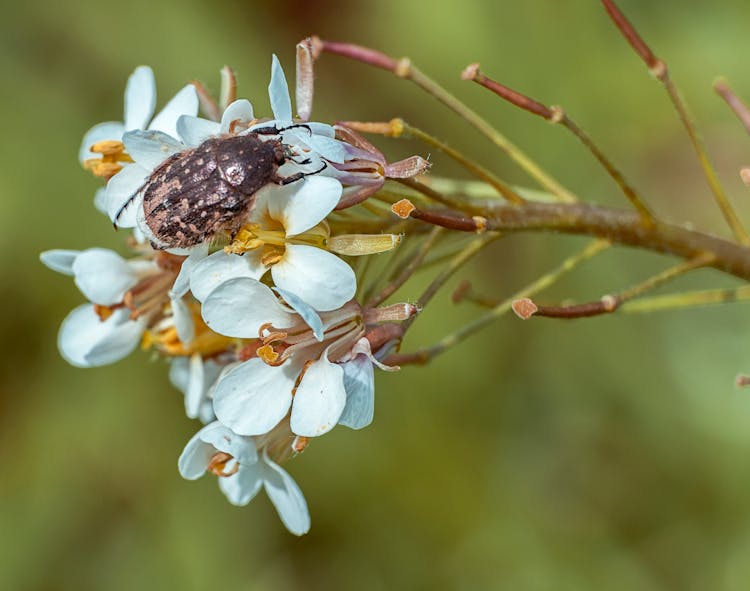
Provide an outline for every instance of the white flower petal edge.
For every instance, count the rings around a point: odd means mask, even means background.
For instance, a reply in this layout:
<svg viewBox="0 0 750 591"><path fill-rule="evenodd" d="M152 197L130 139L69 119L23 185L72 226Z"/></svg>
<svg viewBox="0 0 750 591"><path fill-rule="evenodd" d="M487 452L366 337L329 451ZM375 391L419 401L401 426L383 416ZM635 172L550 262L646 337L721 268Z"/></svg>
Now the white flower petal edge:
<svg viewBox="0 0 750 591"><path fill-rule="evenodd" d="M73 263L81 251L60 249L55 249L40 253L40 261L46 266L52 270L65 275L74 276Z"/></svg>
<svg viewBox="0 0 750 591"><path fill-rule="evenodd" d="M126 150L139 166L149 170L156 168L170 156L185 149L185 145L164 132L155 130L136 130L124 133L123 142Z"/></svg>
<svg viewBox="0 0 750 591"><path fill-rule="evenodd" d="M346 391L346 405L339 419L339 423L353 429L361 429L371 424L374 416L374 371L373 364L366 355L358 355L353 359L342 364L344 375L344 387Z"/></svg>
<svg viewBox="0 0 750 591"><path fill-rule="evenodd" d="M211 137L218 135L220 132L220 124L212 121L189 115L183 115L178 119L176 127L178 135L187 147L196 147Z"/></svg>
<svg viewBox="0 0 750 591"><path fill-rule="evenodd" d="M291 476L278 465L269 459L264 452L262 459L263 463L264 486L268 495L275 507L281 520L290 532L299 536L308 532L311 526L309 511L303 493Z"/></svg>
<svg viewBox="0 0 750 591"><path fill-rule="evenodd" d="M113 363L127 356L139 345L145 326L145 321L141 319L133 321L129 317L129 310L123 309L115 310L110 317L102 321L91 304L84 304L74 309L63 321L58 336L58 347L64 359L76 367L96 367Z"/></svg>
<svg viewBox="0 0 750 591"><path fill-rule="evenodd" d="M346 403L346 393L343 380L344 372L341 366L330 362L325 353L321 359L311 364L305 372L295 394L290 423L291 428L294 434L311 437L316 437L326 433L336 426L343 411Z"/></svg>
<svg viewBox="0 0 750 591"><path fill-rule="evenodd" d="M120 141L125 130L125 126L120 122L104 122L96 125L86 132L82 141L79 151L79 161L81 163L90 158L99 158L102 154L97 154L90 151L91 146L101 141L108 140Z"/></svg>
<svg viewBox="0 0 750 591"><path fill-rule="evenodd" d="M324 340L324 326L321 318L314 309L301 299L291 292L287 292L278 288L274 288L274 291L280 295L285 301L302 319L310 328L318 341Z"/></svg>
<svg viewBox="0 0 750 591"><path fill-rule="evenodd" d="M199 99L195 88L192 84L188 84L179 91L154 118L149 126L149 130L154 130L161 131L173 137L177 137L177 122L180 116L185 115L197 115L199 107Z"/></svg>
<svg viewBox="0 0 750 591"><path fill-rule="evenodd" d="M246 99L237 99L227 107L222 115L219 133L224 134L230 133L233 122L237 122L245 124L249 124L254 118L254 114L252 104Z"/></svg>
<svg viewBox="0 0 750 591"><path fill-rule="evenodd" d="M100 305L109 306L121 302L126 292L138 283L139 276L136 269L118 254L111 250L99 248L92 248L79 253L72 265L76 285L88 300Z"/></svg>
<svg viewBox="0 0 750 591"><path fill-rule="evenodd" d="M260 327L270 322L276 328L287 328L295 325L296 315L285 309L270 288L253 279L245 277L236 277L228 280L215 289L205 298L201 311L206 325L214 331L229 337L246 338L257 338Z"/></svg>
<svg viewBox="0 0 750 591"><path fill-rule="evenodd" d="M136 164L132 164L125 167L108 182L106 189L106 212L112 222L121 228L129 228L137 226L137 213L141 200L138 196L134 197L138 190L145 182L150 174L149 170Z"/></svg>
<svg viewBox="0 0 750 591"><path fill-rule="evenodd" d="M268 210L272 218L281 222L288 236L300 234L320 223L338 204L343 191L341 183L333 178L318 176L311 176L276 190L267 198L263 204L267 204Z"/></svg>
<svg viewBox="0 0 750 591"><path fill-rule="evenodd" d="M291 100L286 79L282 68L275 53L272 58L271 78L268 89L269 97L274 118L283 124L291 124L292 120L292 111Z"/></svg>
<svg viewBox="0 0 750 591"><path fill-rule="evenodd" d="M156 86L153 70L147 66L138 66L129 77L126 87L124 101L124 127L126 131L137 129L145 129L154 113L156 102ZM110 139L121 139L114 137Z"/></svg>
<svg viewBox="0 0 750 591"><path fill-rule="evenodd" d="M266 271L266 267L260 262L260 253L252 251L242 256L227 253L221 250L212 254L198 263L189 275L190 289L197 300L203 302L214 289L230 279L242 277L259 280Z"/></svg>
<svg viewBox="0 0 750 591"><path fill-rule="evenodd" d="M292 403L292 390L301 368L291 360L278 367L269 366L258 358L253 358L237 366L222 376L216 386L214 393L214 411L220 421L242 435L260 435L268 432L280 422L287 413Z"/></svg>
<svg viewBox="0 0 750 591"><path fill-rule="evenodd" d="M281 261L273 266L271 271L274 282L280 289L293 293L318 311L328 311L338 309L354 297L356 290L356 276L348 264L333 254L312 246L289 244Z"/></svg>

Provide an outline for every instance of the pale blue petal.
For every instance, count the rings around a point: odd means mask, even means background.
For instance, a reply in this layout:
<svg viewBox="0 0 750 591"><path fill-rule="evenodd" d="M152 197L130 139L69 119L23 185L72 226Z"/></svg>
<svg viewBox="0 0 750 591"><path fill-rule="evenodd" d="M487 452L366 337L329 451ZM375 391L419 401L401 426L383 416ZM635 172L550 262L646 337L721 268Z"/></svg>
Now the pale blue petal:
<svg viewBox="0 0 750 591"><path fill-rule="evenodd" d="M124 105L124 130L145 129L154 112L156 100L156 88L154 75L152 69L147 66L138 66L128 79L125 92Z"/></svg>
<svg viewBox="0 0 750 591"><path fill-rule="evenodd" d="M217 451L215 447L203 439L204 434L223 428L217 421L204 427L195 434L186 445L178 460L178 469L182 477L188 480L194 480L199 478L205 473L211 458Z"/></svg>
<svg viewBox="0 0 750 591"><path fill-rule="evenodd" d="M173 137L163 132L152 130L138 130L125 133L123 142L128 153L142 168L152 170L156 168L170 156L184 150L185 146Z"/></svg>
<svg viewBox="0 0 750 591"><path fill-rule="evenodd" d="M291 429L295 434L310 437L316 437L326 433L335 427L339 420L346 403L346 395L343 382L343 370L341 366L330 362L325 356L308 366L296 391L292 408L290 424Z"/></svg>
<svg viewBox="0 0 750 591"><path fill-rule="evenodd" d="M221 132L219 123L193 116L187 115L181 115L177 122L177 130L178 136L187 147L196 147L211 137L215 137Z"/></svg>
<svg viewBox="0 0 750 591"><path fill-rule="evenodd" d="M267 494L274 505L282 522L291 533L299 536L308 532L310 528L310 517L308 509L303 493L289 474L264 454L264 484Z"/></svg>
<svg viewBox="0 0 750 591"><path fill-rule="evenodd" d="M197 115L199 107L199 100L195 88L193 84L188 84L180 90L154 118L149 126L149 129L161 131L173 137L178 136L177 123L180 116L185 115L189 115L193 116Z"/></svg>
<svg viewBox="0 0 750 591"><path fill-rule="evenodd" d="M294 294L318 311L336 310L353 298L356 291L356 276L349 265L332 253L312 246L289 244L281 261L272 267L271 272L275 285L284 290Z"/></svg>
<svg viewBox="0 0 750 591"><path fill-rule="evenodd" d="M263 483L262 471L257 464L253 464L246 466L241 464L237 473L232 476L219 478L219 486L231 504L238 506L245 506L257 495Z"/></svg>
<svg viewBox="0 0 750 591"><path fill-rule="evenodd" d="M299 314L307 325L312 329L314 335L318 341L322 341L324 337L324 329L322 321L320 317L314 309L294 294L278 288L273 289L285 300L287 304Z"/></svg>
<svg viewBox="0 0 750 591"><path fill-rule="evenodd" d="M247 436L265 434L278 424L287 413L292 401L292 390L300 368L288 362L278 367L267 366L260 358L254 358L237 366L222 376L214 390L214 411L220 421L230 427L236 432Z"/></svg>
<svg viewBox="0 0 750 591"><path fill-rule="evenodd" d="M271 80L269 86L269 97L274 118L278 120L281 125L292 123L292 111L291 100L286 79L282 68L276 55L272 56L272 63Z"/></svg>
<svg viewBox="0 0 750 591"><path fill-rule="evenodd" d="M373 364L367 356L359 355L352 360L342 364L344 375L344 386L347 398L345 407L338 423L354 429L360 429L367 426L372 422L374 414L374 371Z"/></svg>
<svg viewBox="0 0 750 591"><path fill-rule="evenodd" d="M40 260L44 265L53 270L62 274L71 276L74 275L73 268L73 264L76 258L82 251L72 250L55 249L43 252L39 256Z"/></svg>

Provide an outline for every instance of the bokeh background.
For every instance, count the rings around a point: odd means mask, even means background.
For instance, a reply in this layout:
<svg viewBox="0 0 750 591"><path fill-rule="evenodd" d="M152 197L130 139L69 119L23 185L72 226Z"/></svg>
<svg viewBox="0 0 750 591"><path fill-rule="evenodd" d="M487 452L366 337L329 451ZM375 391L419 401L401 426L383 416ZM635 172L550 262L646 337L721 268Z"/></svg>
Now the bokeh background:
<svg viewBox="0 0 750 591"><path fill-rule="evenodd" d="M286 589L743 590L750 587L750 396L734 387L735 374L750 369L749 312L746 304L645 316L624 315L574 322L506 317L428 366L378 375L376 421L364 432L336 429L287 466L306 493L313 520L312 533L300 539L287 534L264 495L242 510L228 505L210 478L189 484L178 475L175 460L197 425L184 418L181 396L168 385L165 365L139 352L113 367L80 371L64 364L55 347L60 320L82 299L70 280L40 266L37 253L52 248L122 247L122 239L90 204L97 182L79 168L76 158L80 137L95 122L121 119L123 83L136 64L153 65L162 101L195 77L216 90L219 67L230 63L238 72L240 92L265 113L270 54L276 51L292 77L295 42L310 33L370 45L413 61L458 94L581 196L602 203L623 204L615 188L573 139L457 78L464 65L479 60L487 73L547 103L562 104L628 173L658 213L725 232L685 138L665 97L613 28L598 2L539 0L244 2L233 0L131 0L124 3L35 1L4 3L0 31L0 302L0 590ZM621 0L621 5L670 67L690 102L730 192L749 221L748 195L736 172L750 161L750 139L709 87L715 75L726 74L740 94L749 97L750 5L744 0L659 1ZM515 183L529 182L461 120L406 82L339 58L325 57L318 68L315 116L318 120L403 118L449 141ZM508 295L585 243L580 239L552 236L514 236L506 239L460 274L490 296ZM668 258L619 250L590 263L540 298L551 303L567 297L585 300L623 288L670 264ZM481 312L469 304L453 307L446 291L415 325L404 350L428 344ZM705 271L670 288L734 285L716 272ZM380 142L393 158L427 149L414 143ZM442 157L433 153L434 174L460 173ZM401 295L415 298L423 277Z"/></svg>

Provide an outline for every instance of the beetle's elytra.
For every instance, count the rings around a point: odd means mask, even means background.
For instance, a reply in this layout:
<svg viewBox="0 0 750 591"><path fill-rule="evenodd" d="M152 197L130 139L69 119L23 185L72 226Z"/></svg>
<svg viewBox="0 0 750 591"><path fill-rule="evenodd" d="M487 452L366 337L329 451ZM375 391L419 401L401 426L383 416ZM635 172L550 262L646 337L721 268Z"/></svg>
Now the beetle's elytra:
<svg viewBox="0 0 750 591"><path fill-rule="evenodd" d="M205 141L196 148L173 155L156 168L142 188L144 219L152 233L156 248L189 247L203 242L222 230L235 233L254 204L256 192L269 183L287 184L303 178L304 172L285 177L277 176L278 168L290 158L288 148L277 138L261 138L258 132L244 135L212 138Z"/></svg>

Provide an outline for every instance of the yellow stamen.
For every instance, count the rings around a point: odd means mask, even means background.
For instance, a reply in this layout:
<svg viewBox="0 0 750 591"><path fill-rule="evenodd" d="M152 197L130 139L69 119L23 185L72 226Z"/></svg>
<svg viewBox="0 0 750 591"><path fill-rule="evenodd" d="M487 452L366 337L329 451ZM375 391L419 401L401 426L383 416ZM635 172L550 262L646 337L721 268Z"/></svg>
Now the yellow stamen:
<svg viewBox="0 0 750 591"><path fill-rule="evenodd" d="M101 158L92 158L86 159L83 163L84 169L91 171L95 176L103 178L107 180L116 174L123 168L122 163L130 163L134 160L125 152L124 145L121 141L109 140L103 140L92 145L89 150L94 153L101 154Z"/></svg>
<svg viewBox="0 0 750 591"><path fill-rule="evenodd" d="M265 345L258 348L257 351L257 356L268 365L274 364L279 358L279 354L275 351L271 345Z"/></svg>

